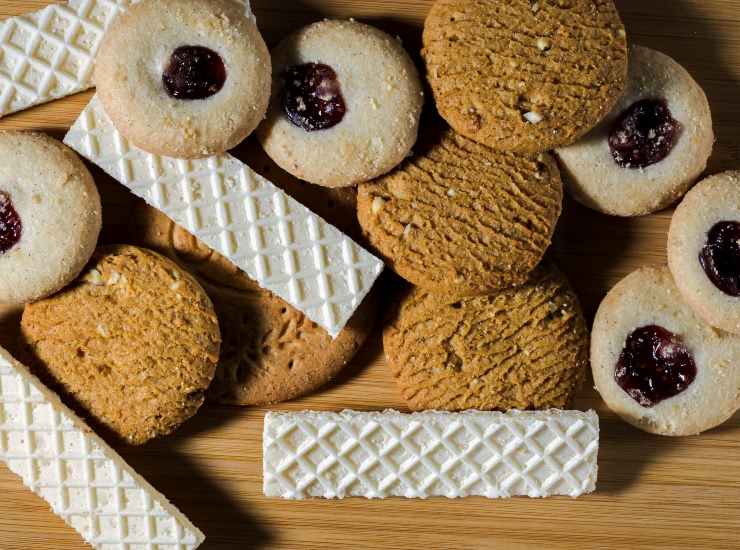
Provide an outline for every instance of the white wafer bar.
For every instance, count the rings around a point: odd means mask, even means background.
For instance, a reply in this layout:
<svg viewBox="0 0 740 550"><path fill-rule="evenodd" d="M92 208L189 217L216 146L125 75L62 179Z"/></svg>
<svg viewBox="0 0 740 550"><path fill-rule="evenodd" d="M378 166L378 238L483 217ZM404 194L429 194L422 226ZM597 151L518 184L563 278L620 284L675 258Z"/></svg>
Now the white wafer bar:
<svg viewBox="0 0 740 550"><path fill-rule="evenodd" d="M541 497L560 495L575 497L596 490L599 420L595 412L553 411L535 412L512 411L508 413L469 411L461 413L431 412L404 414L394 411L364 413L351 411L340 412L267 413L264 423L263 446L263 488L265 496L289 499L363 497L367 498L404 497L409 498L482 496L492 498L518 496Z"/></svg>
<svg viewBox="0 0 740 550"><path fill-rule="evenodd" d="M28 370L0 347L0 458L12 472L20 476L27 487L50 504L54 512L73 528L93 547L100 550L195 550L205 539L204 535L162 495L125 463L122 458L91 430Z"/></svg>
<svg viewBox="0 0 740 550"><path fill-rule="evenodd" d="M118 14L140 0L70 0L64 3L52 4L35 12L6 19L0 22L0 117L40 104L74 94L93 87L93 71L95 57L106 29ZM248 0L235 0L246 4L247 15L254 19Z"/></svg>
<svg viewBox="0 0 740 550"><path fill-rule="evenodd" d="M155 156L136 148L117 132L96 96L82 113L65 138L64 142L130 189L136 195L158 209L244 271L262 287L281 297L325 329L333 337L337 336L364 298L383 269L383 263L343 234L233 156L227 155L197 160L186 160Z"/></svg>

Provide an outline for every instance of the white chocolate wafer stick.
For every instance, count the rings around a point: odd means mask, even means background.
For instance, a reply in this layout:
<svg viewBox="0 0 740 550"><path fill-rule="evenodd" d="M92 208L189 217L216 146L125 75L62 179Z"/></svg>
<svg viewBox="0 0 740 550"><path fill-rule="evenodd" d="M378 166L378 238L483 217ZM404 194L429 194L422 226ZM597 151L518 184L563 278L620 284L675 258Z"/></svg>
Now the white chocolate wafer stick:
<svg viewBox="0 0 740 550"><path fill-rule="evenodd" d="M35 12L10 18L0 21L0 117L15 112L93 88L93 73L95 57L105 31L117 15L139 0L70 0L64 3L52 4ZM245 4L248 16L254 19L248 0L235 0Z"/></svg>
<svg viewBox="0 0 740 550"><path fill-rule="evenodd" d="M281 297L336 337L362 301L383 269L383 263L339 231L233 156L227 155L196 160L186 160L155 156L133 146L114 127L95 96L69 131L64 142L191 233L243 270L262 287Z"/></svg>
<svg viewBox="0 0 740 550"><path fill-rule="evenodd" d="M178 510L136 472L35 377L0 347L0 458L10 470L22 478L25 485L49 504L54 512L73 528L93 547L100 550L195 550L205 539L204 535Z"/></svg>
<svg viewBox="0 0 740 550"><path fill-rule="evenodd" d="M264 422L263 447L263 489L266 496L290 499L362 497L368 498L403 497L409 498L482 496L492 498L519 496L540 497L563 495L574 497L595 491L599 429L596 412L552 411L536 412L513 411L508 413L471 411L461 413L427 412L404 414L394 411L364 413L349 411L341 412L267 413Z"/></svg>

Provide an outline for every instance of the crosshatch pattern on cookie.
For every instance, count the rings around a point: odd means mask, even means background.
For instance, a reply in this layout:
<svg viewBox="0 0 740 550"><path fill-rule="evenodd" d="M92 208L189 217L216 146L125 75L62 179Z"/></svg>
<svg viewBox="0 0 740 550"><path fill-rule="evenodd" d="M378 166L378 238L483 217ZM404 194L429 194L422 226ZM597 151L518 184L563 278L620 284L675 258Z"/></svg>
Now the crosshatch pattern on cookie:
<svg viewBox="0 0 740 550"><path fill-rule="evenodd" d="M264 420L263 451L263 482L265 495L289 499L362 497L379 498L395 496L410 498L483 496L489 498L517 496L541 497L559 495L577 496L594 490L597 475L598 417L595 412L559 411L497 413L473 411L461 413L424 412L409 415L391 411L380 413L361 413L346 411L340 413L268 413Z"/></svg>
<svg viewBox="0 0 740 550"><path fill-rule="evenodd" d="M64 3L53 4L35 12L6 19L0 22L0 117L21 110L83 91L93 87L94 60L106 29L118 14L140 0L70 0ZM249 0L234 0L244 4L248 16L254 19Z"/></svg>
<svg viewBox="0 0 740 550"><path fill-rule="evenodd" d="M21 365L0 349L0 458L12 472L21 477L25 485L49 504L53 511L95 548L102 550L132 550L140 548L151 550L194 550L204 541L204 535L194 526L158 492L139 476L106 444L91 432L89 428Z"/></svg>
<svg viewBox="0 0 740 550"><path fill-rule="evenodd" d="M194 160L175 159L148 154L130 144L114 128L95 97L65 137L65 143L96 164L139 196L231 261L262 286L290 303L334 337L338 335L368 292L383 269L382 262L264 178L230 155Z"/></svg>

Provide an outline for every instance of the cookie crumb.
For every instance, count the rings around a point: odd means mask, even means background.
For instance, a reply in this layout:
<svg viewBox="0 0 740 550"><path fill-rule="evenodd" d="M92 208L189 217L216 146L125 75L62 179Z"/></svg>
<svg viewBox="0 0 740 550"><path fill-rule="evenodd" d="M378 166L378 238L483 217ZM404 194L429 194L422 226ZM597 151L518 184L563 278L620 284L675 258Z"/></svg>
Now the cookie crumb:
<svg viewBox="0 0 740 550"><path fill-rule="evenodd" d="M380 198L379 196L374 198L373 202L371 207L372 213L376 215L379 214L383 207L385 203L385 201L381 196Z"/></svg>

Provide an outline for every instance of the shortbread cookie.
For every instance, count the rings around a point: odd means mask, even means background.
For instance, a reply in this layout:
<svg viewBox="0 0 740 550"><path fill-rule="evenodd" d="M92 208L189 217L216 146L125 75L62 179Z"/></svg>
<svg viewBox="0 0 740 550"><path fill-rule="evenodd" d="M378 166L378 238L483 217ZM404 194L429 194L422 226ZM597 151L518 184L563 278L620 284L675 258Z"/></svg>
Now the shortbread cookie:
<svg viewBox="0 0 740 550"><path fill-rule="evenodd" d="M148 250L123 245L99 248L80 279L72 286L51 298L26 306L21 323L22 342L36 373L68 397L70 403L86 413L99 425L131 444L142 444L153 438L170 433L197 412L204 400L205 392L213 378L219 355L220 338L218 322L211 301L195 279L173 262Z"/></svg>
<svg viewBox="0 0 740 550"><path fill-rule="evenodd" d="M86 264L95 249L102 222L102 214L100 198L91 174L76 154L61 143L41 133L12 131L2 131L0 135L0 303L19 305L45 297L61 289L76 277Z"/></svg>
<svg viewBox="0 0 740 550"><path fill-rule="evenodd" d="M635 46L630 49L630 64L627 90L614 109L601 124L576 144L557 150L567 187L574 197L588 207L609 214L623 216L643 215L665 208L683 196L706 167L714 142L711 113L706 95L689 73L670 57L651 49Z"/></svg>
<svg viewBox="0 0 740 550"><path fill-rule="evenodd" d="M227 404L256 405L275 403L303 396L325 385L352 359L373 327L378 304L372 292L334 340L324 330L282 299L265 290L225 259L154 209L142 207L136 209L134 234L145 244L183 264L200 279L213 301L219 318L223 341L221 357L214 381L208 392L209 400ZM349 211L348 219L353 219L348 190L327 190L325 194L337 209ZM317 193L314 200L319 203L321 195Z"/></svg>
<svg viewBox="0 0 740 550"><path fill-rule="evenodd" d="M693 309L711 325L740 335L740 170L717 175L706 179L689 192L673 216L668 237L668 259L670 268L677 286Z"/></svg>
<svg viewBox="0 0 740 550"><path fill-rule="evenodd" d="M626 421L647 432L675 436L696 434L721 424L737 410L740 393L740 337L711 327L701 319L683 299L667 268L642 268L629 275L612 289L599 307L594 323L591 347L591 363L596 387L608 406Z"/></svg>
<svg viewBox="0 0 740 550"><path fill-rule="evenodd" d="M269 99L271 75L269 52L253 20L245 16L243 3L230 0L147 0L133 6L115 20L106 34L97 56L95 78L98 93L106 111L118 130L136 146L154 154L184 158L198 158L222 153L234 147L255 129L264 116Z"/></svg>
<svg viewBox="0 0 740 550"><path fill-rule="evenodd" d="M496 151L447 130L442 133L429 131L424 143L417 146L416 154L391 173L375 181L360 186L358 196L358 217L368 239L395 271L410 282L437 292L447 291L462 294L478 294L524 282L528 274L541 260L551 241L556 224L561 212L563 189L555 160L547 153L531 156Z"/></svg>
<svg viewBox="0 0 740 550"><path fill-rule="evenodd" d="M543 265L535 270L525 285L478 297L433 293L417 287L404 297L384 333L384 351L390 368L410 409L415 410L431 409L450 410L478 409L489 410L566 408L583 380L588 360L588 333L578 299L563 275L551 265Z"/></svg>
<svg viewBox="0 0 740 550"><path fill-rule="evenodd" d="M272 102L267 120L261 125L258 134L265 150L281 167L298 178L327 187L347 186L372 179L389 171L406 157L416 140L423 101L422 85L414 64L398 40L375 28L353 21L326 21L310 25L284 40L273 52L274 77Z"/></svg>
<svg viewBox="0 0 740 550"><path fill-rule="evenodd" d="M627 70L627 51L625 30L612 0L533 1L529 0L436 0L427 18L423 38L427 75L440 113L456 131L470 138L500 150L536 153L573 143L598 123L611 109L624 89Z"/></svg>

